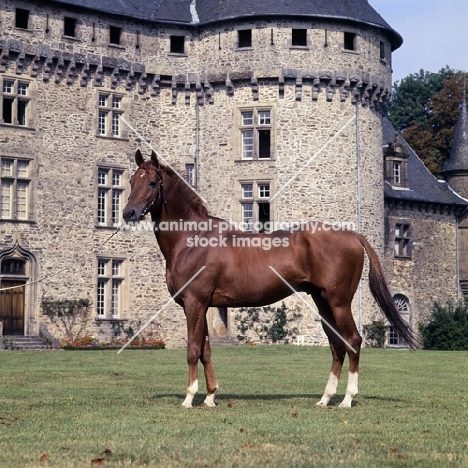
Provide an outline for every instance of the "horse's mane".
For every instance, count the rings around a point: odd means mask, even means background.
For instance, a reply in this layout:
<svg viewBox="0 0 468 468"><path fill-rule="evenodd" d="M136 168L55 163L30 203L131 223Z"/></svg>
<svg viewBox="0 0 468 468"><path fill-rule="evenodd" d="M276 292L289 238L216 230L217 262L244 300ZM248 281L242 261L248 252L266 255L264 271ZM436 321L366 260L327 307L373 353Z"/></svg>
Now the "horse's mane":
<svg viewBox="0 0 468 468"><path fill-rule="evenodd" d="M176 192L180 193L184 197L191 207L198 215L204 219L208 219L212 216L210 216L206 207L201 198L197 195L195 191L190 189L188 186L174 170L167 166L160 164L160 168L165 174L171 178L175 185Z"/></svg>

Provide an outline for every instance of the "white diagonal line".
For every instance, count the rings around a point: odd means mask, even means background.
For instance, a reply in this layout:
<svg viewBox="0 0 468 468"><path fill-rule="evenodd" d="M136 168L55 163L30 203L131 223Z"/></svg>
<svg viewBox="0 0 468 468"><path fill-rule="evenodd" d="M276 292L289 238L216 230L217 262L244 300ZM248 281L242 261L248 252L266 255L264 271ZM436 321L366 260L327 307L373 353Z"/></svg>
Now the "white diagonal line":
<svg viewBox="0 0 468 468"><path fill-rule="evenodd" d="M200 274L202 270L206 268L206 266L202 266L176 293L165 303L163 307L162 307L148 320L144 326L140 328L140 329L117 353L118 355L122 351L142 332L172 301Z"/></svg>
<svg viewBox="0 0 468 468"><path fill-rule="evenodd" d="M297 297L299 297L303 303L309 307L336 335L355 353L357 352L343 337L338 331L323 318L320 314L316 312L304 298L300 295L298 291L294 289L294 287L289 284L277 271L273 266L269 266L270 269L289 287Z"/></svg>
<svg viewBox="0 0 468 468"><path fill-rule="evenodd" d="M281 189L276 192L274 196L269 199L269 202L272 202L291 182L300 175L317 156L330 144L341 134L341 132L351 124L356 117L354 116L349 119L345 125L330 139L302 166L281 188Z"/></svg>
<svg viewBox="0 0 468 468"><path fill-rule="evenodd" d="M207 200L203 198L200 194L181 174L163 157L157 152L154 148L135 128L122 116L120 118L135 134L137 136L153 151L154 151L158 158L162 160L165 165L169 166L180 179L205 203L207 203Z"/></svg>

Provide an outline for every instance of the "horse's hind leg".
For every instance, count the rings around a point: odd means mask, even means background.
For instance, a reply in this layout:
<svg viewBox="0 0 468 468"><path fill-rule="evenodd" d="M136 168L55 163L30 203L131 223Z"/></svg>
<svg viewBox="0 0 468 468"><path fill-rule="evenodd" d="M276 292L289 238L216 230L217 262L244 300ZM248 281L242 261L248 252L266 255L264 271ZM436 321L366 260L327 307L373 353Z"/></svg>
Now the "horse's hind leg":
<svg viewBox="0 0 468 468"><path fill-rule="evenodd" d="M206 383L207 391L207 395L204 401L205 406L210 407L215 407L215 397L218 390L219 389L217 380L215 374L211 359L211 351L208 333L208 327L206 318L205 314L205 322L203 338L202 351L200 359L204 367L204 371Z"/></svg>
<svg viewBox="0 0 468 468"><path fill-rule="evenodd" d="M332 312L336 326L336 330L339 336L335 333L334 344L340 341L339 347L343 356L345 352L348 354L349 362L349 367L348 382L345 396L339 407L351 407L352 401L358 394L358 374L359 368L360 348L362 343L362 339L357 329L351 310L351 303L347 306L339 307L332 307Z"/></svg>
<svg viewBox="0 0 468 468"><path fill-rule="evenodd" d="M357 395L358 389L357 385L358 381L359 353L362 340L356 328L355 324L351 311L351 306L330 308L327 302L318 294L313 294L313 298L317 305L323 319L322 323L324 330L328 337L333 361L328 381L324 393L317 406L327 406L332 397L336 394L337 387L341 373L346 352L348 352L350 362L349 367L349 376L347 389L345 397L339 407L350 407L353 398Z"/></svg>
<svg viewBox="0 0 468 468"><path fill-rule="evenodd" d="M316 403L317 406L326 406L336 393L338 384L341 374L346 351L343 342L335 335L325 323L322 324L328 337L332 356L332 365L327 384L325 388L324 393L319 402Z"/></svg>

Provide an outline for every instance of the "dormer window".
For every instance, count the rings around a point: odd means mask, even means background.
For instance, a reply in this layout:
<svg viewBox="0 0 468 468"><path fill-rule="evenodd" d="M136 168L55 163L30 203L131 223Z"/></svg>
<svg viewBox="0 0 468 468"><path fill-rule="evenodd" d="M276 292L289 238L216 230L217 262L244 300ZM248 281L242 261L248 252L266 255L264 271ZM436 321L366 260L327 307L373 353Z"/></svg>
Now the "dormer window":
<svg viewBox="0 0 468 468"><path fill-rule="evenodd" d="M388 144L384 151L384 159L385 181L391 184L395 188L401 188L403 189L408 188L408 154L404 145L400 141L397 134L395 134L394 142Z"/></svg>

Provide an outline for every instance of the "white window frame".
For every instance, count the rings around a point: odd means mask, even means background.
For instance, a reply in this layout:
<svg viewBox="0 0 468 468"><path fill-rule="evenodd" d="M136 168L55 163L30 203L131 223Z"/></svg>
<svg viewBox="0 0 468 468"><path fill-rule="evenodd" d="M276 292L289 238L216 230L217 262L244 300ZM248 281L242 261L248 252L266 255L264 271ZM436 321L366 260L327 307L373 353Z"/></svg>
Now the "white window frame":
<svg viewBox="0 0 468 468"><path fill-rule="evenodd" d="M28 221L32 218L31 207L31 202L32 196L31 192L32 184L32 161L28 159L5 156L0 156L0 220Z"/></svg>
<svg viewBox="0 0 468 468"><path fill-rule="evenodd" d="M97 130L97 135L101 137L116 138L124 138L121 117L123 116L125 111L124 104L124 95L110 92L100 91L98 94L98 107Z"/></svg>
<svg viewBox="0 0 468 468"><path fill-rule="evenodd" d="M116 227L120 225L122 221L122 206L124 186L124 170L120 168L103 167L99 166L97 169L97 226L102 227Z"/></svg>
<svg viewBox="0 0 468 468"><path fill-rule="evenodd" d="M96 304L96 315L100 318L109 319L122 317L123 309L123 300L125 276L125 259L117 258L97 257L97 262Z"/></svg>
<svg viewBox="0 0 468 468"><path fill-rule="evenodd" d="M4 125L26 128L31 128L31 100L31 82L26 80L7 76L0 77L0 92L1 96L0 103L0 123ZM5 122L4 117L5 105L7 100L11 102L11 109L10 113L11 117L11 122ZM25 109L20 110L20 102ZM7 85L11 83L11 87Z"/></svg>
<svg viewBox="0 0 468 468"><path fill-rule="evenodd" d="M239 108L239 115L240 149L240 156L242 160L270 160L274 159L273 143L274 141L274 111L272 106L260 107ZM260 154L264 151L266 146L268 149L268 158ZM268 147L263 140L268 136ZM263 134L261 132L269 132Z"/></svg>
<svg viewBox="0 0 468 468"><path fill-rule="evenodd" d="M250 180L248 181L239 181L240 185L240 218L246 232L253 232L254 224L255 223L260 220L260 204L266 203L271 198L273 190L273 185L271 180ZM272 220L272 206L270 203L270 223Z"/></svg>
<svg viewBox="0 0 468 468"><path fill-rule="evenodd" d="M405 322L409 324L410 314L410 307L408 298L402 294L396 294L393 298L396 307L402 318ZM388 335L388 346L393 347L407 347L403 340L394 327L389 326Z"/></svg>

